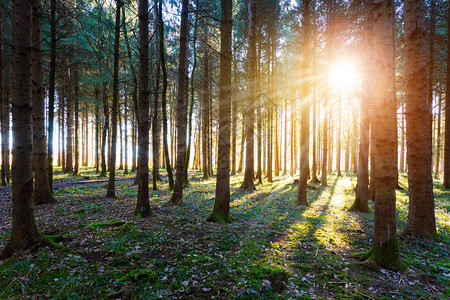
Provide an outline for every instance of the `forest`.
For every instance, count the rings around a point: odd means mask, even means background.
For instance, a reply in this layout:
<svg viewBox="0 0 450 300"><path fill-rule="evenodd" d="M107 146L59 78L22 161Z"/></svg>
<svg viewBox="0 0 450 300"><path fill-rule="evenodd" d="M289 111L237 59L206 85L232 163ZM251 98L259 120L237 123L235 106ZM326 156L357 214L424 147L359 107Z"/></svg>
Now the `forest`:
<svg viewBox="0 0 450 300"><path fill-rule="evenodd" d="M444 0L15 0L0 3L0 140L1 144L0 229L0 299L450 299L450 99L446 98L450 85L450 1Z"/></svg>

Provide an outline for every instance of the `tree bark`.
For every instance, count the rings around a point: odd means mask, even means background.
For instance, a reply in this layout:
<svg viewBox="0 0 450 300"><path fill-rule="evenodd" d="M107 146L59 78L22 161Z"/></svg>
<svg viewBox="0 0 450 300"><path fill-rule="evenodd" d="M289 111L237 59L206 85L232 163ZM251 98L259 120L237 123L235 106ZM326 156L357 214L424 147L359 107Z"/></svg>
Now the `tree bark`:
<svg viewBox="0 0 450 300"><path fill-rule="evenodd" d="M32 72L31 76L32 88L32 106L33 128L33 160L35 180L33 199L36 204L51 203L55 201L51 193L48 179L47 150L45 130L45 113L44 96L42 83L43 79L42 63L41 28L41 23L42 13L40 0L33 0L32 19Z"/></svg>
<svg viewBox="0 0 450 300"><path fill-rule="evenodd" d="M204 81L202 103L202 122L203 126L202 133L202 145L203 175L203 179L207 179L209 178L208 149L209 125L209 98L210 94L209 85L209 54L208 50L205 45L204 58Z"/></svg>
<svg viewBox="0 0 450 300"><path fill-rule="evenodd" d="M32 157L32 110L31 87L32 43L31 44L32 32L32 1L24 0L15 0L13 4L13 102L12 110L13 120L13 155L12 182L13 222L12 234L8 243L0 254L0 259L12 256L15 252L41 244L44 239L38 230L35 222L34 213L34 207L32 199L33 190Z"/></svg>
<svg viewBox="0 0 450 300"><path fill-rule="evenodd" d="M169 186L170 190L173 190L174 186L173 176L170 159L168 143L167 138L168 134L167 115L167 98L167 87L168 83L167 76L166 63L164 43L164 24L162 16L162 0L160 0L158 8L159 28L159 50L160 60L163 78L163 83L161 99L162 112L163 126L163 142L165 162L166 169L168 176Z"/></svg>
<svg viewBox="0 0 450 300"><path fill-rule="evenodd" d="M73 141L74 121L73 117L74 113L74 102L72 90L73 76L71 67L67 66L66 86L67 96L66 104L67 108L66 115L66 127L67 131L66 138L66 154L65 167L64 172L69 173L73 173Z"/></svg>
<svg viewBox="0 0 450 300"><path fill-rule="evenodd" d="M374 36L375 42L374 51L375 64L374 93L373 137L375 164L375 199L375 215L374 232L372 253L369 259L373 261L379 266L387 269L396 270L403 269L404 265L400 259L396 229L396 220L395 207L396 203L395 184L395 173L394 124L396 120L396 109L392 95L393 83L392 70L394 62L392 49L393 35L391 8L392 0L376 2L374 9Z"/></svg>
<svg viewBox="0 0 450 300"><path fill-rule="evenodd" d="M219 129L218 152L218 166L216 182L216 195L213 210L207 220L221 223L227 223L231 222L231 218L229 214L230 206L230 135L231 93L231 59L232 23L232 0L222 0L221 11L221 44L220 67L220 83L219 106Z"/></svg>
<svg viewBox="0 0 450 300"><path fill-rule="evenodd" d="M310 46L311 28L310 21L311 23L310 4L309 0L303 0L303 25L302 23L303 30L304 42L303 46L302 65L303 77L301 89L302 96L301 107L301 123L300 152L300 165L299 186L297 198L297 205L308 205L307 198L307 181L309 177L309 157L310 119L309 86L310 84L307 78L309 78L309 64L311 47Z"/></svg>
<svg viewBox="0 0 450 300"><path fill-rule="evenodd" d="M182 7L181 18L179 63L178 76L177 114L177 153L176 174L176 178L174 190L170 200L170 204L175 205L183 205L182 197L183 197L184 172L186 155L186 138L187 108L186 110L187 102L187 91L188 53L188 16L189 0L182 0Z"/></svg>
<svg viewBox="0 0 450 300"><path fill-rule="evenodd" d="M254 177L254 110L255 96L256 50L256 0L249 0L248 5L249 31L249 48L248 52L249 68L249 73L248 94L246 118L246 157L244 179L241 188L247 190L255 190L255 186L253 181Z"/></svg>
<svg viewBox="0 0 450 300"><path fill-rule="evenodd" d="M374 67L373 20L373 12L368 12L366 27L364 32L365 54L366 52L365 63L366 68L365 70L363 79L364 91L361 98L360 119L360 146L357 178L356 191L356 197L351 209L362 212L368 212L369 210L368 204L369 194L369 176L368 172L369 144L370 119L369 114L369 108L374 99L374 94L372 78L371 74L374 74Z"/></svg>
<svg viewBox="0 0 450 300"><path fill-rule="evenodd" d="M430 106L427 101L426 76L426 69L427 61L426 56L425 5L424 0L405 0L405 13L404 17L405 29L405 92L406 114L407 144L408 177L409 191L409 200L408 221L404 232L409 235L431 237L436 235L436 230L434 210L434 201L432 175L432 161L430 127L422 125L429 123Z"/></svg>
<svg viewBox="0 0 450 300"><path fill-rule="evenodd" d="M53 192L53 158L54 138L53 140L54 132L54 114L55 92L56 59L56 0L51 0L50 5L51 5L50 12L50 62L49 83L48 98L49 96L48 105L48 130L47 159L47 163L48 179L50 192Z"/></svg>
<svg viewBox="0 0 450 300"><path fill-rule="evenodd" d="M123 4L121 0L116 0L116 10L115 31L114 54L113 77L113 89L111 123L111 127L112 132L111 137L111 151L109 155L109 179L107 188L106 197L110 197L115 198L115 177L116 159L117 137L117 123L118 107L119 85L119 60L120 24L121 19L120 15L121 7Z"/></svg>
<svg viewBox="0 0 450 300"><path fill-rule="evenodd" d="M446 91L445 108L445 112L444 147L443 168L444 170L443 187L449 190L450 186L450 96L449 98L450 92L450 52L447 50L446 83ZM448 34L447 43L447 49L450 49L450 5L448 5L447 20L447 36Z"/></svg>

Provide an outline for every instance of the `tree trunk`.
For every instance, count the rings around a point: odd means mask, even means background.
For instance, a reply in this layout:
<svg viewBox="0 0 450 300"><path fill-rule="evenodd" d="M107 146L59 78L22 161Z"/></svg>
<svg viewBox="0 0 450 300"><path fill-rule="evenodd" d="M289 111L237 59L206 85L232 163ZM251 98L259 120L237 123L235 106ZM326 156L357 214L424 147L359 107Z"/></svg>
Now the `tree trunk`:
<svg viewBox="0 0 450 300"><path fill-rule="evenodd" d="M337 175L339 178L342 174L341 173L341 114L342 116L341 108L342 96L340 93L338 100L338 133L337 140L336 159Z"/></svg>
<svg viewBox="0 0 450 300"><path fill-rule="evenodd" d="M33 160L35 180L33 199L36 204L51 203L55 201L51 193L48 179L47 150L45 130L45 113L44 96L42 83L43 79L42 63L41 28L41 21L42 13L40 0L33 0L32 19L32 72L31 76L32 88L32 106L33 128Z"/></svg>
<svg viewBox="0 0 450 300"><path fill-rule="evenodd" d="M65 163L66 163L65 167L64 172L69 173L73 173L73 144L74 118L73 120L74 112L74 102L72 90L73 79L72 68L66 65L67 74L66 79L67 102L66 103L67 108L66 115L66 128L67 132L66 139L66 158Z"/></svg>
<svg viewBox="0 0 450 300"><path fill-rule="evenodd" d="M104 125L102 129L102 135L101 156L101 172L100 176L102 177L106 177L106 156L107 140L107 136L109 125L109 110L108 97L107 86L106 82L103 83L102 92L103 114L104 121Z"/></svg>
<svg viewBox="0 0 450 300"><path fill-rule="evenodd" d="M444 173L443 184L444 188L449 189L450 187L450 96L449 98L450 92L450 52L447 50L446 85L445 113L444 146L444 156L443 161L444 159L443 165ZM447 26L447 36L448 34L447 43L447 49L450 49L450 5L448 5Z"/></svg>
<svg viewBox="0 0 450 300"><path fill-rule="evenodd" d="M116 0L116 14L115 27L114 50L113 80L112 110L111 121L112 132L111 137L111 151L109 154L109 177L106 195L106 197L111 197L115 198L115 179L116 159L117 137L117 127L118 107L119 85L119 62L120 24L121 19L120 15L121 7L123 5L121 0Z"/></svg>
<svg viewBox="0 0 450 300"><path fill-rule="evenodd" d="M246 120L245 113L243 113L242 122L241 142L240 156L239 161L238 168L237 172L241 172L243 170L245 145L246 136L246 132L245 128Z"/></svg>
<svg viewBox="0 0 450 300"><path fill-rule="evenodd" d="M149 37L148 24L149 24L148 7L148 0L139 0L139 40L140 44L139 49L139 78L140 76L139 87L140 92L139 95L139 119L138 126L139 130L138 139L139 146L138 159L138 170L136 178L138 182L138 191L136 207L134 211L135 215L143 217L150 215L151 211L149 201L149 191L148 187L149 167L148 163L149 157L149 69L148 65L149 55L149 45L148 41Z"/></svg>
<svg viewBox="0 0 450 300"><path fill-rule="evenodd" d="M190 158L190 154L192 135L192 120L194 105L194 93L195 95L194 86L194 78L197 65L197 53L196 48L197 34L197 30L199 6L199 0L196 0L196 5L195 16L193 38L193 65L191 74L190 85L191 89L190 93L190 97L188 121L188 137L185 163L184 167L185 185L189 185L188 176L188 171Z"/></svg>
<svg viewBox="0 0 450 300"><path fill-rule="evenodd" d="M213 210L207 220L221 223L228 223L232 220L229 215L230 203L230 125L231 103L232 94L231 91L231 60L232 24L232 0L222 0L221 11L221 44L220 67L220 83L219 106L219 124L218 157L218 166L216 182L216 195Z"/></svg>
<svg viewBox="0 0 450 300"><path fill-rule="evenodd" d="M152 122L152 170L152 190L158 190L157 183L158 179L160 179L159 168L159 162L158 157L160 141L159 140L159 133L158 112L159 92L160 70L160 60L158 63L159 51L159 45L158 41L154 41L154 53L156 66L154 82L154 96ZM156 29L159 33L158 27L160 26L159 22L156 22ZM155 8L154 13L155 20L157 18L157 12Z"/></svg>
<svg viewBox="0 0 450 300"><path fill-rule="evenodd" d="M78 72L77 67L75 67L74 72L74 103L75 101L74 114L75 119L74 122L74 166L73 175L77 175L79 170L79 114L78 81Z"/></svg>
<svg viewBox="0 0 450 300"><path fill-rule="evenodd" d="M48 179L50 192L53 192L53 167L54 129L54 114L55 92L56 59L56 0L51 0L50 5L51 5L50 20L50 62L49 83L48 98L49 96L48 105L48 130L47 159L47 163Z"/></svg>
<svg viewBox="0 0 450 300"><path fill-rule="evenodd" d="M425 27L425 5L424 0L405 0L405 13L404 17L405 27L405 91L406 115L407 143L409 198L408 220L405 233L415 236L431 237L436 235L436 230L434 210L434 201L432 175L432 164L431 139L429 127L422 126L429 122L430 106L427 101L426 76L426 47L425 38L426 34Z"/></svg>
<svg viewBox="0 0 450 300"><path fill-rule="evenodd" d="M372 253L369 259L375 262L380 267L393 270L403 269L404 265L400 259L396 230L396 220L395 207L396 203L395 184L395 173L394 124L396 120L396 109L392 94L393 84L392 71L394 60L392 49L392 37L393 31L391 17L392 0L385 0L374 5L374 24L375 50L374 54L375 62L374 94L373 137L375 160L375 179L376 183L375 190L375 221Z"/></svg>
<svg viewBox="0 0 450 300"><path fill-rule="evenodd" d="M187 112L186 108L187 96L187 87L188 57L188 21L188 14L189 0L182 0L182 7L181 18L179 63L178 76L177 114L177 153L176 178L174 190L171 198L170 203L174 205L183 205L183 185L185 180L184 176L185 172L184 173L186 154L186 134Z"/></svg>
<svg viewBox="0 0 450 300"><path fill-rule="evenodd" d="M247 190L255 190L255 186L253 181L254 177L254 109L255 95L256 47L256 0L249 0L248 5L249 31L249 48L248 52L249 70L248 96L246 118L246 157L244 179L241 188Z"/></svg>
<svg viewBox="0 0 450 300"><path fill-rule="evenodd" d="M209 125L209 97L210 93L209 86L209 54L207 49L205 45L204 62L204 81L202 103L202 120L203 126L202 133L203 163L203 179L209 179L208 149Z"/></svg>
<svg viewBox="0 0 450 300"><path fill-rule="evenodd" d="M128 95L127 84L125 84L124 89L124 175L126 175L129 173L128 170Z"/></svg>
<svg viewBox="0 0 450 300"><path fill-rule="evenodd" d="M309 177L309 156L310 118L309 87L310 83L307 79L309 76L309 64L311 48L310 44L311 30L311 25L310 0L303 0L303 20L302 24L304 40L303 48L302 63L303 78L301 88L302 97L301 106L301 123L300 154L300 167L299 184L297 200L297 205L308 205L307 198L307 181Z"/></svg>
<svg viewBox="0 0 450 300"><path fill-rule="evenodd" d="M368 172L369 144L370 119L369 112L371 103L374 101L374 87L371 74L374 74L374 64L373 23L373 12L368 12L366 28L364 34L365 51L366 55L364 64L366 68L364 72L363 83L363 90L365 91L362 95L361 99L360 114L360 146L357 178L356 191L356 197L351 209L356 211L365 212L369 211L368 203L369 195L369 176Z"/></svg>
<svg viewBox="0 0 450 300"><path fill-rule="evenodd" d="M96 102L95 103L95 163L96 173L99 173L99 165L100 161L99 156L99 144L100 128L99 101L100 103L99 89L97 86L95 89Z"/></svg>
<svg viewBox="0 0 450 300"><path fill-rule="evenodd" d="M436 145L436 152L435 173L435 179L439 179L440 168L441 140L441 123L442 97L441 93L439 93L438 98L438 115L437 124Z"/></svg>
<svg viewBox="0 0 450 300"><path fill-rule="evenodd" d="M237 107L238 99L237 101L238 93L238 84L239 80L238 79L237 60L237 56L235 55L234 55L234 89L232 99L232 130L231 134L232 138L231 161L231 175L235 175L236 173L236 160L237 152L236 154L237 146L236 144L237 140Z"/></svg>
<svg viewBox="0 0 450 300"><path fill-rule="evenodd" d="M32 1L24 0L16 0L13 4L13 80L13 104L12 108L13 122L13 158L12 179L13 225L11 238L6 246L0 254L0 259L9 257L19 250L30 248L39 244L43 241L43 237L38 230L35 222L34 213L34 206L32 201L33 187L32 160L32 112L31 89L31 79L32 45L31 41L32 7Z"/></svg>

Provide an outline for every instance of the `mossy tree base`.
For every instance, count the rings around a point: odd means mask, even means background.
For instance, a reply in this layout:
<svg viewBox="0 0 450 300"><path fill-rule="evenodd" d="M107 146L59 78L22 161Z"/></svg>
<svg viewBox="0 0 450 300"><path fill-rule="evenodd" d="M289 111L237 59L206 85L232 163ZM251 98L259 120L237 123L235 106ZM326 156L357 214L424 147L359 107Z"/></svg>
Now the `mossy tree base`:
<svg viewBox="0 0 450 300"><path fill-rule="evenodd" d="M407 265L401 259L399 254L398 245L397 241L388 241L388 242L377 245L370 249L370 250L354 254L352 257L358 259L362 261L366 261L370 263L375 266L394 271L406 272L408 269Z"/></svg>
<svg viewBox="0 0 450 300"><path fill-rule="evenodd" d="M357 212L368 213L370 212L370 210L368 206L368 203L363 203L357 199L355 201L349 209L349 211Z"/></svg>
<svg viewBox="0 0 450 300"><path fill-rule="evenodd" d="M0 252L0 260L7 259L18 253L26 250L30 250L32 251L42 246L50 246L68 253L76 254L76 251L70 248L63 245L57 243L56 240L60 240L62 238L62 234L53 236L48 236L39 234L38 236L31 238L33 239L22 240L18 242L14 239L10 240L6 247Z"/></svg>
<svg viewBox="0 0 450 300"><path fill-rule="evenodd" d="M34 203L37 205L45 204L56 203L57 203L57 201L50 192L46 195L37 195L33 196Z"/></svg>
<svg viewBox="0 0 450 300"><path fill-rule="evenodd" d="M228 224L232 222L233 220L233 219L229 213L219 210L213 210L213 212L207 217L206 221L213 222L215 222L219 224Z"/></svg>
<svg viewBox="0 0 450 300"><path fill-rule="evenodd" d="M179 207L185 206L185 202L184 204L182 194L174 192L172 195L172 196L169 201L164 205L167 206L181 206Z"/></svg>

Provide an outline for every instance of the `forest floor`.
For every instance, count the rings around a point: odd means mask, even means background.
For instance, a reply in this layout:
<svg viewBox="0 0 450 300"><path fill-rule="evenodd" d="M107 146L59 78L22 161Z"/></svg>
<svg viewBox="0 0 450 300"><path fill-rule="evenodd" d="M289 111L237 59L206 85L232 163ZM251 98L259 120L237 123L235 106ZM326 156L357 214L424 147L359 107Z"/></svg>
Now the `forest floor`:
<svg viewBox="0 0 450 300"><path fill-rule="evenodd" d="M328 299L375 299L384 298L407 299L450 299L450 192L440 188L440 182L435 181L436 218L438 239L430 241L399 236L401 256L410 269L403 274L378 268L351 258L352 254L369 249L373 232L373 213L362 214L348 211L354 198L355 175L329 176L329 186L307 190L311 205L303 210L296 205L297 186L293 184L294 177L282 176L258 186L255 192L245 192L238 189L243 174L231 177L231 213L235 220L230 225L220 225L204 221L214 205L215 178L203 181L201 173L194 173L184 193L185 207L164 206L171 196L165 176L159 186L160 191L149 191L153 214L150 218L138 219L133 214L137 192L132 173L126 177L119 171L116 189L117 198L104 198L107 182L98 180L92 169L83 169L80 176L71 176L56 172L55 196L60 203L37 206L35 210L38 227L47 235L63 234L60 243L75 251L70 253L50 247L42 247L34 251L27 251L0 263L0 299L35 298L75 299L186 298L202 299L207 298L271 299L275 298ZM10 189L3 187L0 191L0 250L6 244L11 232L11 210ZM400 185L405 189L397 191L397 221L399 234L406 225L407 215L406 176L400 175Z"/></svg>

